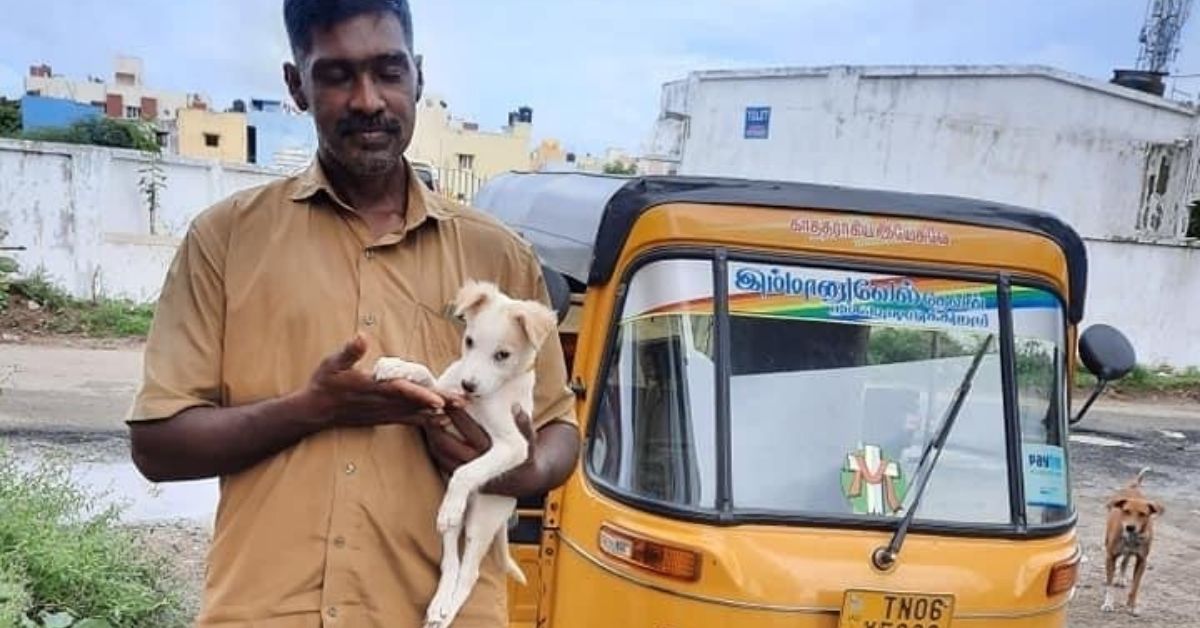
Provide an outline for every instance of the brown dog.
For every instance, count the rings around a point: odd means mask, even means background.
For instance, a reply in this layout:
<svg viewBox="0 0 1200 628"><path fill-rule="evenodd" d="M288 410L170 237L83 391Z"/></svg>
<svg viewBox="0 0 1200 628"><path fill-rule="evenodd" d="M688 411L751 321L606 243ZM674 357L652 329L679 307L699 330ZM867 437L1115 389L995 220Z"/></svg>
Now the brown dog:
<svg viewBox="0 0 1200 628"><path fill-rule="evenodd" d="M1143 468L1134 479L1110 498L1107 504L1108 514L1105 539L1106 559L1106 592L1102 611L1113 611L1114 575L1118 560L1121 561L1119 577L1115 584L1116 588L1125 586L1127 565L1132 558L1135 562L1134 570L1126 605L1131 614L1138 615L1137 597L1142 577L1146 568L1153 535L1153 519L1164 511L1162 505L1145 497L1141 490L1141 482L1148 468Z"/></svg>

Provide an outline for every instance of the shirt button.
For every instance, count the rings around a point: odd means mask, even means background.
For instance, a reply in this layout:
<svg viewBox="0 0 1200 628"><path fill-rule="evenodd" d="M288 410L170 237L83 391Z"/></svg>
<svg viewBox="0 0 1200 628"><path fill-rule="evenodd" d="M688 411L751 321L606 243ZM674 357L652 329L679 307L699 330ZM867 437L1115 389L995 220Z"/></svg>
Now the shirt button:
<svg viewBox="0 0 1200 628"><path fill-rule="evenodd" d="M374 314L368 314L363 317L363 324L367 326L373 326L376 322L376 318Z"/></svg>
<svg viewBox="0 0 1200 628"><path fill-rule="evenodd" d="M339 536L334 539L334 546L337 548L342 548L345 544L345 540L343 536Z"/></svg>
<svg viewBox="0 0 1200 628"><path fill-rule="evenodd" d="M375 254L375 253L374 249L366 249L364 253L366 259L370 260L374 258Z"/></svg>
<svg viewBox="0 0 1200 628"><path fill-rule="evenodd" d="M356 465L352 462L346 464L345 469L345 473L348 475L353 475L356 471Z"/></svg>
<svg viewBox="0 0 1200 628"><path fill-rule="evenodd" d="M338 610L336 606L330 606L327 610L328 616L332 618L337 618Z"/></svg>

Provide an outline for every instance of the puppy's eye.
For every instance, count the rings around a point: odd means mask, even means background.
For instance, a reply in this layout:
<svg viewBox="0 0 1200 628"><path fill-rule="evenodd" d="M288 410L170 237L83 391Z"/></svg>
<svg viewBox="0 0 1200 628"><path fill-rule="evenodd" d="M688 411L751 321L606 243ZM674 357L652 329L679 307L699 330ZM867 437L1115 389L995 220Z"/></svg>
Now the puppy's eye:
<svg viewBox="0 0 1200 628"><path fill-rule="evenodd" d="M510 352L503 350L498 350L494 355L495 361L500 362L507 360L510 356Z"/></svg>
<svg viewBox="0 0 1200 628"><path fill-rule="evenodd" d="M468 348L472 348L474 345L473 337L472 339L469 335L465 339L465 346Z"/></svg>

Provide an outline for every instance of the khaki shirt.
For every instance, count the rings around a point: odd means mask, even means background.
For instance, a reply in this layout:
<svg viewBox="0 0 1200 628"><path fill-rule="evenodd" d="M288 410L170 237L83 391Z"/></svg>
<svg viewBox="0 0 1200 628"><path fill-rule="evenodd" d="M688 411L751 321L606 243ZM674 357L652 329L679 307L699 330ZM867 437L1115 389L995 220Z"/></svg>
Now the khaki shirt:
<svg viewBox="0 0 1200 628"><path fill-rule="evenodd" d="M513 297L548 300L540 266L530 247L492 218L431 194L410 170L406 227L374 241L365 222L334 194L317 162L306 173L237 194L200 214L191 225L167 274L145 352L144 382L131 411L131 420L162 419L194 406L236 406L274 398L303 388L321 360L362 330L370 340L368 353L359 366L367 372L382 354L422 362L437 374L458 357L461 329L445 311L465 279L489 279ZM445 486L417 428L405 426L334 429L318 433L238 474L222 477L199 626L207 627L305 628L321 626L419 627L440 573L441 541L434 523ZM561 348L551 339L538 357L534 425L575 420ZM492 547L472 596L454 625L462 628L507 626L505 578L500 557Z"/></svg>

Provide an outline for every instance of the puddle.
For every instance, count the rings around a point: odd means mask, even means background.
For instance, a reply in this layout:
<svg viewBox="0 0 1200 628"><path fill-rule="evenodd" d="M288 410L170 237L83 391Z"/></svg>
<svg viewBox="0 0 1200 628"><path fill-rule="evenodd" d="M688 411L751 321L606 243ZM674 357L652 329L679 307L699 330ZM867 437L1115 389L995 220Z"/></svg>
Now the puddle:
<svg viewBox="0 0 1200 628"><path fill-rule="evenodd" d="M1136 446L1127 442L1109 438L1087 434L1071 434L1069 438L1071 442L1086 444L1105 447L1132 448Z"/></svg>
<svg viewBox="0 0 1200 628"><path fill-rule="evenodd" d="M72 475L80 486L94 495L103 495L102 502L106 504L115 503L123 505L122 518L126 523L143 523L176 520L190 520L210 525L215 512L218 496L218 485L216 479L155 484L146 480L131 463L79 463L72 468Z"/></svg>

